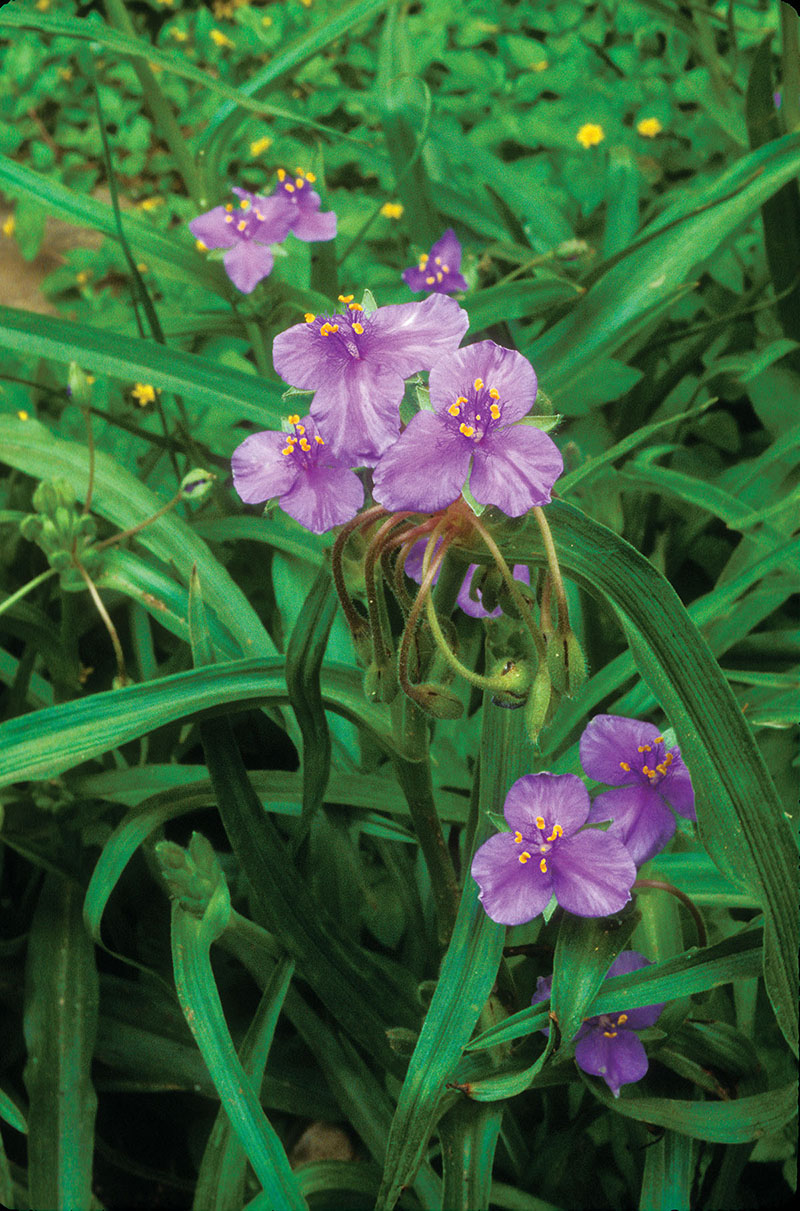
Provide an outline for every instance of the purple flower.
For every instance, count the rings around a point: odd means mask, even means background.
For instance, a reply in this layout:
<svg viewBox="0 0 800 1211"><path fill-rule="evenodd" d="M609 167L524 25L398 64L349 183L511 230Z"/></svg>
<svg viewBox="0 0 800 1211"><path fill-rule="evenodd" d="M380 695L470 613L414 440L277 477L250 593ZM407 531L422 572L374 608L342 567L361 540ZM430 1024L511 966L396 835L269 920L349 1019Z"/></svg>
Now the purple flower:
<svg viewBox="0 0 800 1211"><path fill-rule="evenodd" d="M553 894L564 909L578 916L601 917L617 912L629 901L637 867L622 843L600 830L579 831L589 818L589 796L581 780L575 775L543 773L521 777L511 787L505 800L504 815L512 830L491 836L476 852L470 872L481 888L479 898L490 918L507 926L528 922L545 909Z"/></svg>
<svg viewBox="0 0 800 1211"><path fill-rule="evenodd" d="M321 200L319 194L310 187L316 180L316 175L298 168L293 178L282 169L278 170L278 183L271 197L279 199L288 204L291 221L291 230L298 239L307 242L326 241L335 238L337 231L337 217L334 211L320 212Z"/></svg>
<svg viewBox="0 0 800 1211"><path fill-rule="evenodd" d="M468 284L460 272L462 247L451 227L444 234L432 247L429 253L420 255L418 267L411 267L402 272L402 278L412 291L425 291L429 293L444 293L467 290Z"/></svg>
<svg viewBox="0 0 800 1211"><path fill-rule="evenodd" d="M430 367L439 358L455 349L468 327L468 314L452 299L434 295L421 302L380 307L368 314L349 296L340 296L343 312L328 316L306 315L306 323L293 326L275 338L272 355L277 373L294 387L316 391L311 406L312 416L323 426L334 453L354 466L371 465L397 438L400 426L399 407L405 388L405 377Z"/></svg>
<svg viewBox="0 0 800 1211"><path fill-rule="evenodd" d="M457 604L468 615L475 618L493 618L501 616L502 611L499 605L490 613L483 607L481 587L476 586L475 591L477 600L470 595L474 576L480 565L470 563L457 597ZM421 584L422 576L422 562L428 539L422 538L411 548L404 565L404 571L410 578ZM527 565L515 564L512 571L514 578L526 584L530 585L530 572ZM438 581L438 569L433 580L434 584ZM437 540L435 551L441 545Z"/></svg>
<svg viewBox="0 0 800 1211"><path fill-rule="evenodd" d="M288 418L295 432L266 431L253 434L237 447L232 456L234 487L245 503L258 503L277 496L283 510L308 529L318 534L352 519L363 503L363 487L357 475L331 453L309 417L294 415Z"/></svg>
<svg viewBox="0 0 800 1211"><path fill-rule="evenodd" d="M283 241L289 233L293 212L281 197L263 197L234 186L233 191L240 199L238 212L231 203L218 206L192 220L188 225L194 236L208 249L226 248L223 264L231 281L242 293L251 293L257 284L271 272L273 265L273 256L269 245Z"/></svg>
<svg viewBox="0 0 800 1211"><path fill-rule="evenodd" d="M664 1002L623 1012L610 1013L588 1018L582 1024L576 1036L575 1060L579 1067L588 1074L603 1077L615 1097L619 1097L620 1085L639 1081L648 1071L648 1059L643 1045L635 1032L653 1026L664 1008ZM636 951L629 950L621 953L608 970L606 978L630 973L650 965L650 961ZM532 1005L550 998L552 977L538 977Z"/></svg>
<svg viewBox="0 0 800 1211"><path fill-rule="evenodd" d="M617 788L599 794L593 802L589 818L591 822L612 821L608 832L623 842L639 866L662 849L674 834L676 823L672 811L690 819L695 819L694 795L690 775L677 747L667 750L663 738L653 724L612 715L599 715L590 721L581 738L580 755L583 769L590 778Z"/></svg>
<svg viewBox="0 0 800 1211"><path fill-rule="evenodd" d="M533 506L549 503L551 487L563 470L563 460L553 441L538 427L512 424L526 416L535 400L538 380L530 363L520 354L489 341L483 341L443 356L430 370L430 397L434 412L422 411L414 415L400 439L383 455L375 470L374 498L388 509L435 512L457 500L469 476L469 489L478 503L495 505L510 516L521 516ZM428 305L440 298L434 295L425 300Z"/></svg>

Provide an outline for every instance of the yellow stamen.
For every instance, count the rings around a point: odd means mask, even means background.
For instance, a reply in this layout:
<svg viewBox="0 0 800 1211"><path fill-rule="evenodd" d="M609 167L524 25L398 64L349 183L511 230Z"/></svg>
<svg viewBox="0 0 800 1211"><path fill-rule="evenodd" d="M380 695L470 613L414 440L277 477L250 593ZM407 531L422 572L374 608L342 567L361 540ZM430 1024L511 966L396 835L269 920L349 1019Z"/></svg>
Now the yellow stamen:
<svg viewBox="0 0 800 1211"><path fill-rule="evenodd" d="M619 764L621 769L626 772L629 772L631 768L629 763L622 761L621 760Z"/></svg>
<svg viewBox="0 0 800 1211"><path fill-rule="evenodd" d="M310 444L304 436L300 441L300 448L305 452L307 452L311 449Z"/></svg>
<svg viewBox="0 0 800 1211"><path fill-rule="evenodd" d="M521 843L523 839L522 833L518 830L516 830L514 836L515 843Z"/></svg>
<svg viewBox="0 0 800 1211"><path fill-rule="evenodd" d="M307 312L304 317L306 323L312 323L316 317L313 313Z"/></svg>
<svg viewBox="0 0 800 1211"><path fill-rule="evenodd" d="M535 823L540 830L545 829L546 825L545 819L541 816L537 816L535 819Z"/></svg>
<svg viewBox="0 0 800 1211"><path fill-rule="evenodd" d="M296 190L293 184L288 183L284 185L285 191L289 193L294 193Z"/></svg>
<svg viewBox="0 0 800 1211"><path fill-rule="evenodd" d="M443 279L443 275L441 272L437 272L436 277L437 282L441 282Z"/></svg>
<svg viewBox="0 0 800 1211"><path fill-rule="evenodd" d="M435 283L435 277L433 276L428 276L425 280L426 284L431 285Z"/></svg>
<svg viewBox="0 0 800 1211"><path fill-rule="evenodd" d="M306 180L312 184L316 182L316 175L312 172L306 172L305 175Z"/></svg>
<svg viewBox="0 0 800 1211"><path fill-rule="evenodd" d="M454 401L458 404L463 405L468 403L467 397L460 396Z"/></svg>
<svg viewBox="0 0 800 1211"><path fill-rule="evenodd" d="M363 311L362 305L351 301L348 305L348 310L358 312Z"/></svg>
<svg viewBox="0 0 800 1211"><path fill-rule="evenodd" d="M246 219L241 219L237 224L237 230L242 231L246 230L248 224Z"/></svg>
<svg viewBox="0 0 800 1211"><path fill-rule="evenodd" d="M203 241L199 239L195 241L195 246L197 250L202 252L208 250L208 248Z"/></svg>
<svg viewBox="0 0 800 1211"><path fill-rule="evenodd" d="M527 851L523 851L518 857L519 862L524 865L530 860L531 854Z"/></svg>
<svg viewBox="0 0 800 1211"><path fill-rule="evenodd" d="M650 769L647 765L642 766L642 771L646 776L650 777L655 775L655 770Z"/></svg>
<svg viewBox="0 0 800 1211"><path fill-rule="evenodd" d="M233 211L233 204L229 203L225 205L225 210L229 213Z"/></svg>
<svg viewBox="0 0 800 1211"><path fill-rule="evenodd" d="M450 268L446 264L441 266L443 273L448 273L450 272Z"/></svg>
<svg viewBox="0 0 800 1211"><path fill-rule="evenodd" d="M474 435L475 431L473 426L462 423L459 428L459 431L465 436L469 438Z"/></svg>
<svg viewBox="0 0 800 1211"><path fill-rule="evenodd" d="M251 203L250 200L245 198L240 200L239 205L241 209L246 211L250 207Z"/></svg>
<svg viewBox="0 0 800 1211"><path fill-rule="evenodd" d="M288 444L281 452L283 456L289 456L292 452L292 444Z"/></svg>
<svg viewBox="0 0 800 1211"><path fill-rule="evenodd" d="M340 294L338 297L338 301L345 303L350 303L354 298L354 294L344 295Z"/></svg>
<svg viewBox="0 0 800 1211"><path fill-rule="evenodd" d="M546 859L542 858L540 861L539 866L542 873L547 873L548 869Z"/></svg>
<svg viewBox="0 0 800 1211"><path fill-rule="evenodd" d="M488 392L490 397L495 400L499 400L500 396L499 390L495 387L491 387Z"/></svg>
<svg viewBox="0 0 800 1211"><path fill-rule="evenodd" d="M288 417L288 422L293 425L299 424L300 418L299 414L293 414Z"/></svg>
<svg viewBox="0 0 800 1211"><path fill-rule="evenodd" d="M480 391L484 386L484 381L479 377L474 380L473 386L475 391Z"/></svg>
<svg viewBox="0 0 800 1211"><path fill-rule="evenodd" d="M266 136L262 136L260 139L250 142L250 154L253 156L259 156L271 146L273 141L272 139Z"/></svg>
<svg viewBox="0 0 800 1211"><path fill-rule="evenodd" d="M618 1016L618 1025L623 1025L628 1019L628 1015L624 1013L620 1013Z"/></svg>
<svg viewBox="0 0 800 1211"><path fill-rule="evenodd" d="M298 435L303 435L306 431L304 426L296 422L296 431Z"/></svg>
<svg viewBox="0 0 800 1211"><path fill-rule="evenodd" d="M493 403L490 408L490 414L493 419L499 419L500 415L500 409L498 405Z"/></svg>
<svg viewBox="0 0 800 1211"><path fill-rule="evenodd" d="M643 746L638 746L637 751L641 753L651 751L651 745L641 745Z"/></svg>
<svg viewBox="0 0 800 1211"><path fill-rule="evenodd" d="M281 183L284 181L287 174L281 167L277 171L278 178Z"/></svg>
<svg viewBox="0 0 800 1211"><path fill-rule="evenodd" d="M613 1038L617 1037L617 1031L603 1031L604 1037Z"/></svg>
<svg viewBox="0 0 800 1211"><path fill-rule="evenodd" d="M654 741L654 743L658 744L664 742L664 737L662 736L657 736Z"/></svg>
<svg viewBox="0 0 800 1211"><path fill-rule="evenodd" d="M559 824L554 824L552 834L545 839L550 843L558 838L563 836L563 829Z"/></svg>
<svg viewBox="0 0 800 1211"><path fill-rule="evenodd" d="M295 184L298 189L302 188L305 184L305 180L301 177L297 177L295 180Z"/></svg>
<svg viewBox="0 0 800 1211"><path fill-rule="evenodd" d="M449 414L455 417L459 416L461 411L460 407L458 403L454 403L449 406L447 410Z"/></svg>
<svg viewBox="0 0 800 1211"><path fill-rule="evenodd" d="M315 435L314 439L316 443L320 445L324 445L325 444L323 439L319 435Z"/></svg>
<svg viewBox="0 0 800 1211"><path fill-rule="evenodd" d="M363 325L357 322L352 325L352 331L358 335L363 334L364 330Z"/></svg>

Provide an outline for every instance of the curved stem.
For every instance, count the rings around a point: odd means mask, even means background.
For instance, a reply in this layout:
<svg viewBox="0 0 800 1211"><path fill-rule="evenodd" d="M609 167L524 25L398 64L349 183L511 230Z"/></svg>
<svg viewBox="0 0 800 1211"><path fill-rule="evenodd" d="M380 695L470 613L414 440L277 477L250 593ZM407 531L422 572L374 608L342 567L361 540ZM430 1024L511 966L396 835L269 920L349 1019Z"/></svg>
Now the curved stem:
<svg viewBox="0 0 800 1211"><path fill-rule="evenodd" d="M364 560L364 575L368 612L373 642L373 652L376 663L380 668L386 665L392 654L391 647L385 642L375 574L375 565L382 551L384 539L394 527L400 524L411 514L406 512L392 515L385 520L369 543Z"/></svg>
<svg viewBox="0 0 800 1211"><path fill-rule="evenodd" d="M408 659L411 645L425 601L431 590L436 576L450 540L444 538L441 549L430 559L430 552L434 549L442 522L432 532L423 561L423 576L420 588L409 615L402 637L398 658L398 677L401 688L413 700L415 696L414 688L408 676ZM428 565L426 570L426 560Z"/></svg>
<svg viewBox="0 0 800 1211"><path fill-rule="evenodd" d="M547 558L549 572L556 600L558 615L558 630L565 633L569 628L568 608L563 580L551 531L542 506L534 506L532 510L541 534Z"/></svg>
<svg viewBox="0 0 800 1211"><path fill-rule="evenodd" d="M532 638L537 655L540 661L544 661L546 657L545 644L539 628L532 615L528 603L519 591L511 571L499 548L491 535L475 515L471 520L474 527L482 537L484 542L492 554L505 582L511 596Z"/></svg>
<svg viewBox="0 0 800 1211"><path fill-rule="evenodd" d="M116 658L119 683L124 686L130 684L126 669L124 655L117 631L93 581L80 562L74 560L74 566L81 576L86 584L94 603L110 637Z"/></svg>
<svg viewBox="0 0 800 1211"><path fill-rule="evenodd" d="M425 601L426 615L437 644L442 654L454 670L463 678L478 688L496 694L504 688L501 684L493 679L485 677L471 670L458 659L449 646L438 619L430 593Z"/></svg>
<svg viewBox="0 0 800 1211"><path fill-rule="evenodd" d="M93 550L97 551L107 548L135 535L142 530L175 507L183 497L180 490L175 496L152 515L136 525L93 545Z"/></svg>
<svg viewBox="0 0 800 1211"><path fill-rule="evenodd" d="M634 891L646 888L666 891L677 898L689 911L694 921L697 930L699 947L707 946L707 935L703 919L697 907L688 895L672 884L666 881L651 879L637 879L633 886Z"/></svg>
<svg viewBox="0 0 800 1211"><path fill-rule="evenodd" d="M381 505L376 505L343 525L335 541L331 557L331 567L334 585L350 631L355 636L363 635L368 625L365 619L356 611L345 583L342 565L344 549L349 538L354 531L367 525L387 512Z"/></svg>

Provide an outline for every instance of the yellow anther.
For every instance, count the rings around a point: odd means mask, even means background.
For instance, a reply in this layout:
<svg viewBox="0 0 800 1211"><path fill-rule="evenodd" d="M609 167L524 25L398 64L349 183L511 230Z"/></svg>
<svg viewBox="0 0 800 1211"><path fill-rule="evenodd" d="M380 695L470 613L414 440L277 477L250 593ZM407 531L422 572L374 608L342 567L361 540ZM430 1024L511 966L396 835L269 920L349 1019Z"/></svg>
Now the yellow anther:
<svg viewBox="0 0 800 1211"><path fill-rule="evenodd" d="M514 837L515 843L521 843L523 839L522 833L518 830L515 830Z"/></svg>
<svg viewBox="0 0 800 1211"><path fill-rule="evenodd" d="M664 741L664 737L660 735L654 739L654 743L656 744L663 743Z"/></svg>
<svg viewBox="0 0 800 1211"><path fill-rule="evenodd" d="M320 445L325 445L324 441L321 436L317 435L316 434L314 439L316 443Z"/></svg>
<svg viewBox="0 0 800 1211"><path fill-rule="evenodd" d="M364 311L362 305L351 301L348 305L348 310L358 312Z"/></svg>
<svg viewBox="0 0 800 1211"><path fill-rule="evenodd" d="M440 266L441 264L441 258L437 256L436 258L435 256L435 264Z"/></svg>
<svg viewBox="0 0 800 1211"><path fill-rule="evenodd" d="M265 216L257 209L255 209L254 213L259 221L263 222L265 218Z"/></svg>
<svg viewBox="0 0 800 1211"><path fill-rule="evenodd" d="M559 824L554 824L552 834L545 839L549 842L551 842L563 836L563 829Z"/></svg>
<svg viewBox="0 0 800 1211"><path fill-rule="evenodd" d="M352 331L358 335L363 334L364 330L363 325L357 322L352 325Z"/></svg>
<svg viewBox="0 0 800 1211"><path fill-rule="evenodd" d="M478 391L484 388L484 381L479 377L474 380L473 386L475 391Z"/></svg>
<svg viewBox="0 0 800 1211"><path fill-rule="evenodd" d="M286 183L284 186L285 191L289 193L293 193L296 191L294 185L290 183Z"/></svg>
<svg viewBox="0 0 800 1211"><path fill-rule="evenodd" d="M286 448L283 448L281 452L283 456L287 456L291 454L293 448L291 444L287 444Z"/></svg>
<svg viewBox="0 0 800 1211"><path fill-rule="evenodd" d="M228 213L232 212L234 208L233 204L229 203L225 205L225 209Z"/></svg>
<svg viewBox="0 0 800 1211"><path fill-rule="evenodd" d="M339 331L339 326L338 324L334 324L330 326L332 331L330 332L335 333Z"/></svg>
<svg viewBox="0 0 800 1211"><path fill-rule="evenodd" d="M305 175L305 179L309 182L313 184L317 180L316 175L312 172L306 172Z"/></svg>
<svg viewBox="0 0 800 1211"><path fill-rule="evenodd" d="M542 873L547 873L548 869L546 859L542 858L539 863L539 867Z"/></svg>
<svg viewBox="0 0 800 1211"><path fill-rule="evenodd" d="M450 269L448 265L443 265L441 266L443 273L450 273Z"/></svg>
<svg viewBox="0 0 800 1211"><path fill-rule="evenodd" d="M240 200L239 205L241 209L246 211L250 207L251 203L250 200L245 198Z"/></svg>
<svg viewBox="0 0 800 1211"><path fill-rule="evenodd" d="M518 859L521 864L525 864L531 859L531 855L528 851L524 851L518 855Z"/></svg>
<svg viewBox="0 0 800 1211"><path fill-rule="evenodd" d="M641 753L651 751L651 745L643 745L637 747L637 751Z"/></svg>
<svg viewBox="0 0 800 1211"><path fill-rule="evenodd" d="M307 452L311 449L310 444L304 436L300 441L300 448L305 452Z"/></svg>
<svg viewBox="0 0 800 1211"><path fill-rule="evenodd" d="M668 766L672 764L673 760L673 753L667 753L664 759L664 763Z"/></svg>
<svg viewBox="0 0 800 1211"><path fill-rule="evenodd" d="M617 1037L617 1031L604 1031L603 1033L605 1038L613 1038Z"/></svg>
<svg viewBox="0 0 800 1211"><path fill-rule="evenodd" d="M305 184L305 180L298 176L295 180L295 184L298 189L302 188Z"/></svg>
<svg viewBox="0 0 800 1211"><path fill-rule="evenodd" d="M434 276L428 276L425 280L426 284L431 285L435 284L435 280L436 280Z"/></svg>
<svg viewBox="0 0 800 1211"><path fill-rule="evenodd" d="M546 825L545 819L541 816L537 816L535 819L535 823L540 830L545 829Z"/></svg>
<svg viewBox="0 0 800 1211"><path fill-rule="evenodd" d="M225 216L225 222L228 223L232 223L234 220L234 216L231 214Z"/></svg>
<svg viewBox="0 0 800 1211"><path fill-rule="evenodd" d="M281 167L277 171L277 175L280 183L284 181L287 174Z"/></svg>
<svg viewBox="0 0 800 1211"><path fill-rule="evenodd" d="M441 282L443 279L443 275L441 272L437 272L436 277L437 282Z"/></svg>
<svg viewBox="0 0 800 1211"><path fill-rule="evenodd" d="M651 777L655 775L655 770L650 769L647 765L642 766L642 771L646 776Z"/></svg>
<svg viewBox="0 0 800 1211"><path fill-rule="evenodd" d="M621 760L619 764L622 771L629 772L631 768L629 763L622 761Z"/></svg>
<svg viewBox="0 0 800 1211"><path fill-rule="evenodd" d="M461 409L458 403L453 403L447 409L448 413L454 417L460 416Z"/></svg>
<svg viewBox="0 0 800 1211"><path fill-rule="evenodd" d="M350 294L346 295L340 294L338 297L338 301L345 303L350 303L354 299L354 295Z"/></svg>
<svg viewBox="0 0 800 1211"><path fill-rule="evenodd" d="M477 422L481 420L481 414L477 413L476 414L475 418Z"/></svg>
<svg viewBox="0 0 800 1211"><path fill-rule="evenodd" d="M208 248L202 240L199 239L195 241L195 246L197 250L202 252L208 250Z"/></svg>
<svg viewBox="0 0 800 1211"><path fill-rule="evenodd" d="M462 396L458 396L455 402L460 405L464 405L468 403L467 397Z"/></svg>
<svg viewBox="0 0 800 1211"><path fill-rule="evenodd" d="M459 431L465 436L469 438L473 437L475 431L473 426L462 423L459 428Z"/></svg>
<svg viewBox="0 0 800 1211"><path fill-rule="evenodd" d="M307 312L304 317L306 323L311 323L317 318L313 313Z"/></svg>
<svg viewBox="0 0 800 1211"><path fill-rule="evenodd" d="M250 154L253 156L259 156L271 146L273 141L272 139L266 136L262 136L260 139L250 142Z"/></svg>
<svg viewBox="0 0 800 1211"><path fill-rule="evenodd" d="M298 435L302 435L306 432L305 427L301 424L295 422L296 426L296 431Z"/></svg>
<svg viewBox="0 0 800 1211"><path fill-rule="evenodd" d="M499 406L494 402L490 407L490 414L493 419L497 420L500 416L500 410Z"/></svg>
<svg viewBox="0 0 800 1211"><path fill-rule="evenodd" d="M293 425L299 424L300 418L299 414L292 414L287 418L289 423Z"/></svg>
<svg viewBox="0 0 800 1211"><path fill-rule="evenodd" d="M624 1024L628 1019L628 1015L625 1013L620 1013L617 1020L617 1024L620 1025Z"/></svg>
<svg viewBox="0 0 800 1211"><path fill-rule="evenodd" d="M237 224L237 230L242 231L246 230L248 224L246 219L241 219Z"/></svg>
<svg viewBox="0 0 800 1211"><path fill-rule="evenodd" d="M495 400L497 400L500 398L500 394L499 390L495 387L490 387L488 392L490 397Z"/></svg>

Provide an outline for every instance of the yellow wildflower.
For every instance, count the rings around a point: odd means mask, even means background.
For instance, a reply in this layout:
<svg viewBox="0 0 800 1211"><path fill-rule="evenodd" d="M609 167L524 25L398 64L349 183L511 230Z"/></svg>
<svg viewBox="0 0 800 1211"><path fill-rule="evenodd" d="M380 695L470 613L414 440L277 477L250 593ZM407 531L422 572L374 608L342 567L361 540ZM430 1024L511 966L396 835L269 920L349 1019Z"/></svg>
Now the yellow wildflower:
<svg viewBox="0 0 800 1211"><path fill-rule="evenodd" d="M18 420L25 421L29 419L29 413L24 410L20 410L17 412Z"/></svg>
<svg viewBox="0 0 800 1211"><path fill-rule="evenodd" d="M386 217L392 219L398 219L402 216L404 209L403 205L397 202L386 202L380 209L380 213Z"/></svg>
<svg viewBox="0 0 800 1211"><path fill-rule="evenodd" d="M2 226L3 235L10 238L14 234L15 228L15 218L14 214L9 214Z"/></svg>
<svg viewBox="0 0 800 1211"><path fill-rule="evenodd" d="M91 270L82 270L77 273L76 277L76 281L81 285L85 285L88 281L91 275Z"/></svg>
<svg viewBox="0 0 800 1211"><path fill-rule="evenodd" d="M550 64L546 58L529 63L529 70L537 73L546 70Z"/></svg>
<svg viewBox="0 0 800 1211"><path fill-rule="evenodd" d="M58 69L58 75L61 80L67 82L71 81L74 73L70 67L62 67Z"/></svg>
<svg viewBox="0 0 800 1211"><path fill-rule="evenodd" d="M258 139L251 142L250 145L250 154L253 156L259 156L269 148L272 144L273 140L267 136L263 136Z"/></svg>
<svg viewBox="0 0 800 1211"><path fill-rule="evenodd" d="M586 123L577 132L576 139L583 147L587 149L600 143L606 137L602 126L595 123Z"/></svg>
<svg viewBox="0 0 800 1211"><path fill-rule="evenodd" d="M215 45L220 48L233 48L235 43L220 30L216 29L212 29L210 32L210 36Z"/></svg>
<svg viewBox="0 0 800 1211"><path fill-rule="evenodd" d="M131 392L133 398L142 407L154 402L156 398L156 392L153 385L137 382Z"/></svg>
<svg viewBox="0 0 800 1211"><path fill-rule="evenodd" d="M640 120L637 124L637 130L643 137L654 138L662 131L663 127L658 118L651 117Z"/></svg>
<svg viewBox="0 0 800 1211"><path fill-rule="evenodd" d="M187 41L189 36L187 32L174 26L169 29L169 35L177 41L182 42Z"/></svg>
<svg viewBox="0 0 800 1211"><path fill-rule="evenodd" d="M162 204L164 200L162 197L152 196L153 197L145 198L137 203L137 207L145 211L152 211Z"/></svg>

